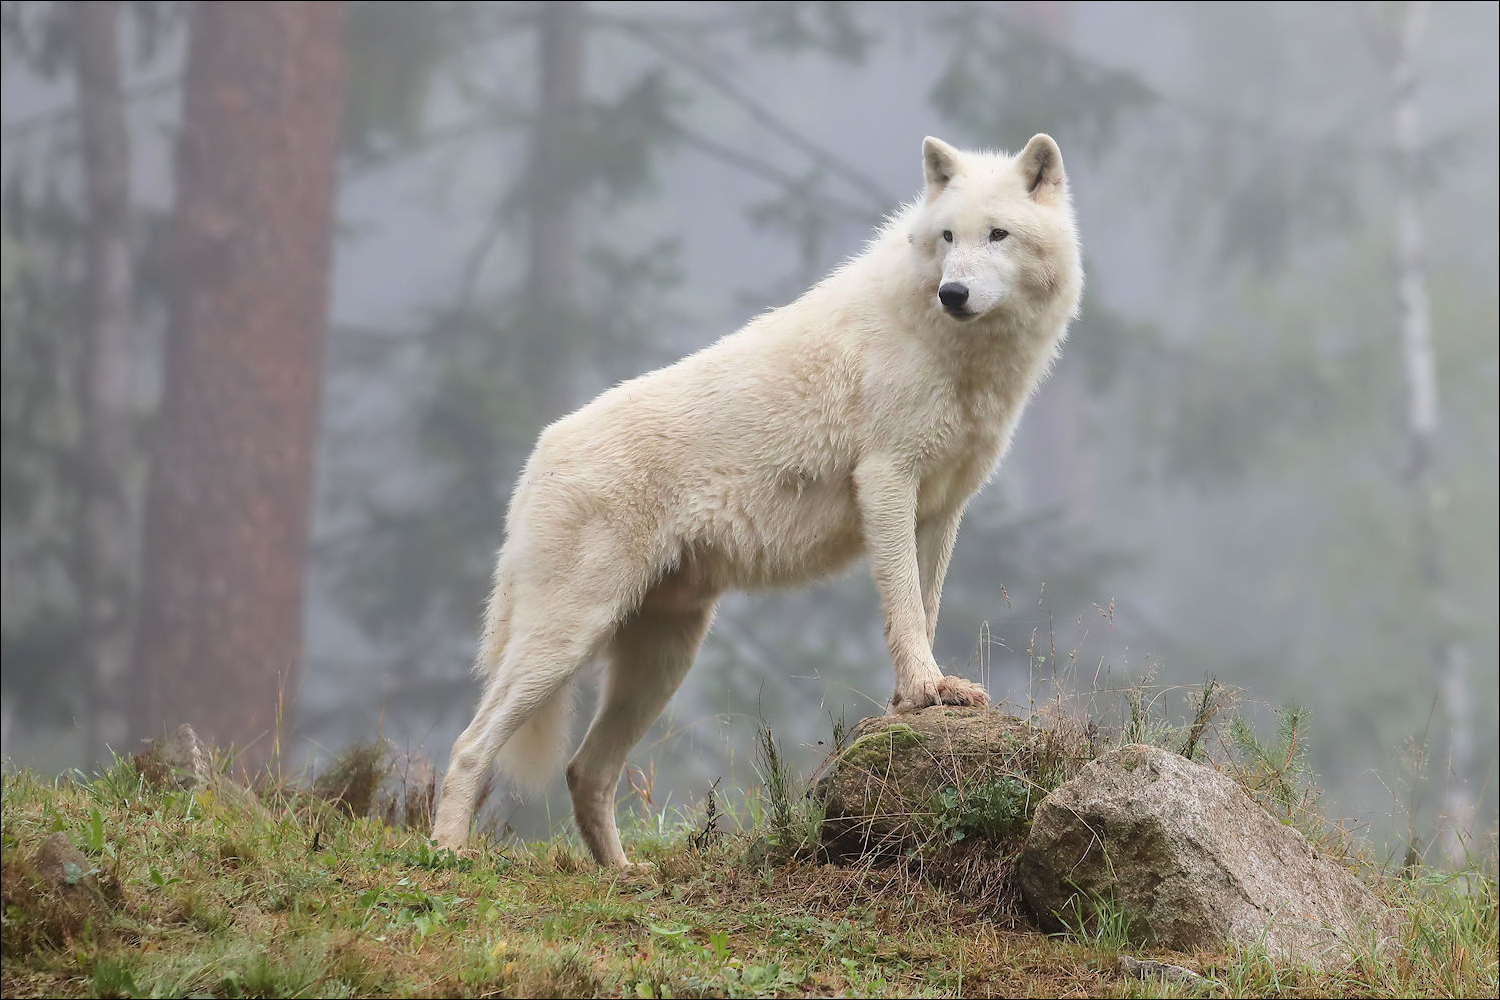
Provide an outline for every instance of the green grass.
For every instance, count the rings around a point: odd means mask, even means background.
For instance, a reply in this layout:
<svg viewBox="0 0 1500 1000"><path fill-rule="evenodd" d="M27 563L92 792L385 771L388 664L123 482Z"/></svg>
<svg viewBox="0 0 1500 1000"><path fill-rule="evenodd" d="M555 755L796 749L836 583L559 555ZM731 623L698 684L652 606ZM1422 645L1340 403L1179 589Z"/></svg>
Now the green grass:
<svg viewBox="0 0 1500 1000"><path fill-rule="evenodd" d="M125 760L97 777L51 781L7 769L3 777L3 991L6 996L727 996L1495 996L1498 898L1493 877L1428 874L1379 886L1404 914L1400 951L1361 957L1337 975L1276 966L1256 952L1182 955L1126 947L1119 919L1061 938L1005 928L901 868L819 866L807 853L766 850L765 843L790 836L786 788L745 812L764 827L703 837L704 816L634 819L631 852L656 868L628 876L596 869L568 835L529 845L484 843L472 857L434 851L419 830L395 828L287 786L263 792L259 803L199 792L156 791ZM48 885L30 864L41 842L61 830L87 855L96 890ZM1210 978L1206 986L1126 979L1114 967L1121 950L1190 967Z"/></svg>

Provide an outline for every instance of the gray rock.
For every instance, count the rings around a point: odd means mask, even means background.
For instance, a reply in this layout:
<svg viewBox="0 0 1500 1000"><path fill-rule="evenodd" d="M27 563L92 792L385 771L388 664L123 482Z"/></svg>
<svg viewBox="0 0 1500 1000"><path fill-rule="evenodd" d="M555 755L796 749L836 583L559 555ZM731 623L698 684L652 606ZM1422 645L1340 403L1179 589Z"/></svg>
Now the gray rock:
<svg viewBox="0 0 1500 1000"><path fill-rule="evenodd" d="M173 732L163 737L147 741L147 748L136 754L134 759L137 770L153 788L176 788L181 790L210 792L221 800L236 807L264 814L265 810L253 791L235 782L214 767L212 747L198 736L191 726L184 723Z"/></svg>
<svg viewBox="0 0 1500 1000"><path fill-rule="evenodd" d="M182 724L172 733L161 738L149 741L149 747L136 756L137 768L154 787L161 787L169 784L182 789L193 789L212 786L214 774L211 764L211 749L197 735L190 725Z"/></svg>
<svg viewBox="0 0 1500 1000"><path fill-rule="evenodd" d="M1325 967L1347 962L1352 946L1363 947L1391 934L1390 912L1346 868L1318 854L1301 833L1276 821L1231 779L1213 769L1159 748L1132 745L1104 754L1050 794L1037 809L1021 858L1019 876L1024 898L1043 926L1054 930L1092 920L1095 903L1105 900L1127 916L1131 938L1181 950L1218 947L1227 942L1262 946L1277 959Z"/></svg>

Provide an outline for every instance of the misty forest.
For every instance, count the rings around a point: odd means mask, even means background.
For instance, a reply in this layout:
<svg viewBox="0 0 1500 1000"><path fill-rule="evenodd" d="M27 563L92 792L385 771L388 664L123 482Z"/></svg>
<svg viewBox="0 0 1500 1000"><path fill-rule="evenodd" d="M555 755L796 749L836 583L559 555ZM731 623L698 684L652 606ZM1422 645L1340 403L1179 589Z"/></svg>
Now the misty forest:
<svg viewBox="0 0 1500 1000"><path fill-rule="evenodd" d="M89 774L183 723L232 754L235 774L310 775L374 740L438 779L481 691L471 667L510 494L541 429L614 385L691 353L795 298L864 246L883 218L922 191L922 138L1017 153L1037 131L1053 135L1065 157L1087 276L1081 313L998 471L966 510L946 586L934 655L943 670L984 683L993 704L1021 718L1075 712L1136 735L1205 715L1227 745L1235 728L1281 734L1319 811L1389 865L1493 863L1497 812L1497 530L1500 19L1495 4L340 2L315 3L6 2L3 27L3 267L3 753L7 773ZM767 778L763 736L772 732L789 769L807 775L849 725L886 711L892 679L876 589L864 565L811 588L725 596L688 680L629 760L619 806L669 817L741 808ZM573 835L562 780L543 798L489 794L483 812L499 842ZM579 735L596 697L598 666L577 685Z"/></svg>

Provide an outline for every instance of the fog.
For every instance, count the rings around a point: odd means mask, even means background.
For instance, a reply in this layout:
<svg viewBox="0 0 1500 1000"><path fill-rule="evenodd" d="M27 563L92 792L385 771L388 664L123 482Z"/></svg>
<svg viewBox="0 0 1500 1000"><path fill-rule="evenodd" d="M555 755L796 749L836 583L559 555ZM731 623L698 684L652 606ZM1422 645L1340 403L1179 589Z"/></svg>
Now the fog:
<svg viewBox="0 0 1500 1000"><path fill-rule="evenodd" d="M935 655L943 669L986 682L993 701L1023 716L1053 705L1119 725L1135 711L1180 726L1210 676L1235 692L1217 725L1239 712L1270 738L1279 707L1298 706L1322 808L1394 855L1457 831L1492 841L1497 814L1497 164L1497 13L1494 4L592 4L324 4L323 23L239 35L234 59L190 61L214 18L177 5L5 3L3 40L4 356L3 750L8 764L58 772L131 748L154 727L188 721L296 769L379 735L442 766L479 693L469 669L509 493L540 428L616 383L700 348L797 295L862 246L882 217L921 191L921 139L1017 151L1039 130L1062 148L1084 248L1086 299L1056 368L1024 415L1012 450L966 514L945 593ZM692 805L719 778L722 790L754 787L754 731L768 724L805 771L818 762L834 721L882 712L892 684L876 594L864 567L805 591L727 597L690 678L630 762L652 780L651 811ZM222 119L191 147L208 211L269 176L260 216L224 202L228 269L191 244L180 150L198 80ZM261 451L289 456L264 511L250 503L223 534L196 525L262 488L229 464ZM197 309L260 249L279 293ZM272 329L300 303L323 303L284 356L244 360L273 340L215 328ZM227 344L220 372L278 370L175 397L215 347ZM534 833L567 813L559 786L548 805L503 806L516 829ZM83 33L117 44L118 66L92 58ZM123 189L99 184L113 155L127 166ZM579 685L580 718L592 702L594 670ZM175 514L151 512L174 481ZM256 174L261 148L286 171Z"/></svg>

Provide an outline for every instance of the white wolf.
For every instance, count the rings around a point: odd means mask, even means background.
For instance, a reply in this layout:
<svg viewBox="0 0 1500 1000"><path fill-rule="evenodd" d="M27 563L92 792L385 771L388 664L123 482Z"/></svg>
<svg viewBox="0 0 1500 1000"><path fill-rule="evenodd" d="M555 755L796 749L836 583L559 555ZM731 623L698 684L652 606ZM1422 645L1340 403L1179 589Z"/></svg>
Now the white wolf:
<svg viewBox="0 0 1500 1000"><path fill-rule="evenodd" d="M886 222L868 248L795 301L675 364L617 386L544 430L512 497L476 669L488 677L476 717L455 743L432 835L444 847L466 843L480 778L503 747L509 776L536 787L556 772L566 748L570 678L597 653L610 660L597 715L566 770L578 827L595 859L602 865L627 865L614 818L614 796L627 753L653 723L689 670L722 591L809 582L870 554L895 676L892 710L911 711L935 704L983 705L987 695L975 683L942 674L932 653L941 589L963 510L1008 447L1020 414L1057 353L1083 289L1081 259L1062 157L1052 137L1037 134L1019 155L962 152L932 137L924 140L925 193Z"/></svg>

